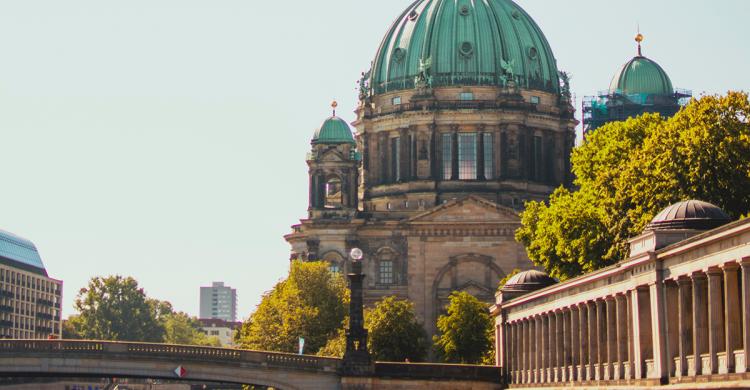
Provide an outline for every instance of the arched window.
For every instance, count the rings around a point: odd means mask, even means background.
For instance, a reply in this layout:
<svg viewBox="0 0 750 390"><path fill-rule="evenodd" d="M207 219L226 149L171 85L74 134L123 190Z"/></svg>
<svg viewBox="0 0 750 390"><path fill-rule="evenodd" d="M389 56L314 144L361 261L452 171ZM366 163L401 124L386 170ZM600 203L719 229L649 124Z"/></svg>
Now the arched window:
<svg viewBox="0 0 750 390"><path fill-rule="evenodd" d="M322 259L329 263L329 270L335 273L339 273L343 272L344 264L344 257L336 251L326 252Z"/></svg>
<svg viewBox="0 0 750 390"><path fill-rule="evenodd" d="M336 176L328 178L325 184L325 208L341 208L343 204L343 199L342 182L340 178Z"/></svg>
<svg viewBox="0 0 750 390"><path fill-rule="evenodd" d="M377 284L384 286L397 285L400 283L400 279L399 270L400 270L398 254L390 248L384 248L378 251L377 257Z"/></svg>

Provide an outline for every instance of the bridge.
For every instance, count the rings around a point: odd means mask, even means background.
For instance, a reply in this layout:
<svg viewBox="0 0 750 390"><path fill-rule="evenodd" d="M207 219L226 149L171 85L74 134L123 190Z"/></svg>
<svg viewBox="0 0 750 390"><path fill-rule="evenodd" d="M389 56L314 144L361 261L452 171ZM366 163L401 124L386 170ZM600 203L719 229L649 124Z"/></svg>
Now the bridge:
<svg viewBox="0 0 750 390"><path fill-rule="evenodd" d="M434 390L451 389L502 389L500 368L476 366L396 363L374 363L371 374L349 378L342 373L343 360L339 359L234 349L156 344L94 341L55 340L1 340L0 345L0 377L43 377L142 378L267 386L282 390L335 389L394 389L430 387Z"/></svg>

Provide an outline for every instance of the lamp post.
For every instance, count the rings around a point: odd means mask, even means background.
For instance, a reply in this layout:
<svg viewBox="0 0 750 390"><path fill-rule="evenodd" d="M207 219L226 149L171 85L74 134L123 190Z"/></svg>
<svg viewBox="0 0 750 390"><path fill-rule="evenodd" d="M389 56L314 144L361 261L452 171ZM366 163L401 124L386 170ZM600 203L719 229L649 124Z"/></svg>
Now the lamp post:
<svg viewBox="0 0 750 390"><path fill-rule="evenodd" d="M351 273L347 275L350 282L350 321L349 328L346 333L346 349L343 360L343 370L346 375L369 375L373 370L371 358L367 346L368 331L364 328L363 303L363 281L365 276L362 272L362 260L364 256L363 251L358 248L353 248L350 253L350 257L352 261Z"/></svg>

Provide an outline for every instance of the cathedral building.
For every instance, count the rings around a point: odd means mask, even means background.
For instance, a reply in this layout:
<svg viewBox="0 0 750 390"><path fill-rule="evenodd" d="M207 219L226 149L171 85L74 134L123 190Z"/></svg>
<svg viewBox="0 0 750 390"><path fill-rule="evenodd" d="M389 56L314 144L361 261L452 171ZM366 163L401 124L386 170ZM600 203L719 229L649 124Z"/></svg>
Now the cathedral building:
<svg viewBox="0 0 750 390"><path fill-rule="evenodd" d="M570 153L574 145L576 124L566 73L559 72L553 52L540 28L527 13L511 0L417 0L402 12L385 34L369 71L362 75L354 135L348 123L334 112L314 134L307 159L310 185L308 215L285 238L292 246L292 259L328 261L334 271L347 272L350 262L348 252L354 247L364 250L365 302L370 304L388 295L411 300L430 335L435 334L436 320L453 291L465 291L489 303L493 301L499 281L512 270L533 268L522 245L516 242L513 234L520 225L519 213L527 200L545 200L557 187L571 185Z"/></svg>

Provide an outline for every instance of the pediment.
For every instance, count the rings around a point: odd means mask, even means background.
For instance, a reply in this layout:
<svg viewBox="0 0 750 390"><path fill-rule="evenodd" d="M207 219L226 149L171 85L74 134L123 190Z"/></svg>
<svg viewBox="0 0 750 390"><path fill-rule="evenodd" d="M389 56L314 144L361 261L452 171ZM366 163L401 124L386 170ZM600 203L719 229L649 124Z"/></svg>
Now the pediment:
<svg viewBox="0 0 750 390"><path fill-rule="evenodd" d="M320 160L324 162L339 162L346 161L346 160L342 154L338 151L334 149L324 152Z"/></svg>
<svg viewBox="0 0 750 390"><path fill-rule="evenodd" d="M492 295L493 291L482 285L474 281L469 281L463 285L456 290L459 291L465 292L471 295L476 297L480 297L490 295Z"/></svg>
<svg viewBox="0 0 750 390"><path fill-rule="evenodd" d="M410 223L520 223L520 218L517 212L513 209L502 206L478 196L470 196L465 198L452 200L416 216L409 220Z"/></svg>

